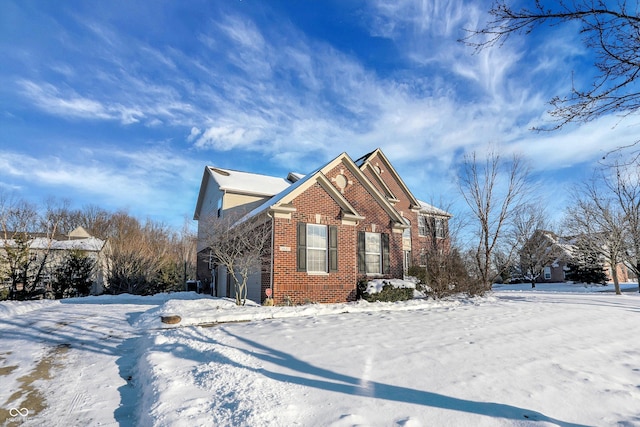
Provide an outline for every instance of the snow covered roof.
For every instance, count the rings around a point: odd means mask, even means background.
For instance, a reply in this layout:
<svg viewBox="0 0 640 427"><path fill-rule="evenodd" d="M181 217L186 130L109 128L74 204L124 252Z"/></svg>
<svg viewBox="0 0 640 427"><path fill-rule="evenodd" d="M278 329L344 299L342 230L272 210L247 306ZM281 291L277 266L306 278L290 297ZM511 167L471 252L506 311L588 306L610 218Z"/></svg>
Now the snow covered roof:
<svg viewBox="0 0 640 427"><path fill-rule="evenodd" d="M272 196L279 193L291 185L291 182L283 178L264 175L214 167L209 166L208 169L211 175L218 185L221 190L267 196Z"/></svg>
<svg viewBox="0 0 640 427"><path fill-rule="evenodd" d="M279 202L296 189L315 176L325 165L323 165L314 171L306 175L301 176L301 178L292 184L289 184L288 186L260 205L239 220L240 223L248 219L256 216L263 212L272 206Z"/></svg>
<svg viewBox="0 0 640 427"><path fill-rule="evenodd" d="M212 179L220 190L249 195L267 197L271 198L246 215L244 219L249 218L263 211L269 207L279 202L325 166L323 166L308 174L289 172L286 178L277 177L210 166L206 166L202 181L194 215L194 219L199 220L200 213L205 196L207 183ZM367 161L375 155L386 165L389 171L395 176L397 181L404 189L410 200L412 210L418 205L421 213L450 217L450 213L424 202L417 200L410 191L380 149L376 149L354 161L349 158L350 162L361 172L362 168L370 166ZM347 154L343 153L327 164ZM387 199L394 195L388 190ZM391 207L393 217L398 213ZM385 186L384 180L380 180L381 185Z"/></svg>
<svg viewBox="0 0 640 427"><path fill-rule="evenodd" d="M284 190L266 201L238 221L241 222L258 215L268 209L273 208L280 204L284 201L298 189L304 186L309 182L318 182L329 191L333 191L334 200L342 207L343 213L354 219L364 219L344 197L327 178L324 173L334 168L340 163L344 163L345 167L351 170L352 173L361 176L362 182L374 198L387 212L392 220L399 224L401 228L405 228L405 224L404 220L400 214L370 182L353 161L345 151L338 156L324 165L312 172L304 176Z"/></svg>
<svg viewBox="0 0 640 427"><path fill-rule="evenodd" d="M74 249L93 252L99 252L103 247L106 241L93 237L81 239L57 240L51 240L45 237L36 237L31 239L30 240L29 248L35 250L44 250L50 247L53 250L70 250ZM15 247L16 244L14 239L2 239L0 242L0 247Z"/></svg>
<svg viewBox="0 0 640 427"><path fill-rule="evenodd" d="M445 211L420 200L418 200L418 201L420 205L420 212L429 214L440 215L449 217L453 216L451 214Z"/></svg>

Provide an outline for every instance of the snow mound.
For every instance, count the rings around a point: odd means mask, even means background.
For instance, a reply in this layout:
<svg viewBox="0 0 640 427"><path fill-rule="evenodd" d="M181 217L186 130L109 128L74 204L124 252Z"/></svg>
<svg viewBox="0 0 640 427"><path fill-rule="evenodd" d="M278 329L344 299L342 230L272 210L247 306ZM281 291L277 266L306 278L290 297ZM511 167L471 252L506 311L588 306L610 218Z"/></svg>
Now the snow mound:
<svg viewBox="0 0 640 427"><path fill-rule="evenodd" d="M492 297L478 298L471 298L453 297L440 300L418 299L395 302L369 302L362 300L355 302L332 304L312 304L296 306L262 306L250 301L244 306L237 306L234 300L226 298L211 298L188 300L180 300L172 299L157 307L151 309L140 315L133 326L141 330L166 329L197 325L211 325L220 323L245 322L269 319L300 317L311 317L335 314L390 311L416 310L458 306L464 304L477 304L481 301L490 301ZM176 324L165 324L161 322L161 316L177 315L181 317L181 321Z"/></svg>
<svg viewBox="0 0 640 427"><path fill-rule="evenodd" d="M38 300L34 301L0 301L0 318L8 318L16 315L20 315L51 306L55 304L60 304L59 300Z"/></svg>

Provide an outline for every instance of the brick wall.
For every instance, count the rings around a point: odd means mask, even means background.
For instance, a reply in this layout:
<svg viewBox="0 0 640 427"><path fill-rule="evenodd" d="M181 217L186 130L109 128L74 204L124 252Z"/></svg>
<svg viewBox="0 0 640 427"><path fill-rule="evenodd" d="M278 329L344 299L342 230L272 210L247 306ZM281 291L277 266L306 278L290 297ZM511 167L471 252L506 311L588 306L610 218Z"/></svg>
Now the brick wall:
<svg viewBox="0 0 640 427"><path fill-rule="evenodd" d="M274 275L273 279L274 297L276 304L284 304L287 300L295 304L310 302L329 303L350 301L356 299L356 240L355 227L342 224L340 207L319 184L315 184L292 201L297 210L290 219L276 218L274 233ZM320 224L338 226L338 271L320 275L297 271L296 253L297 243L297 222L316 223L316 214L320 215Z"/></svg>
<svg viewBox="0 0 640 427"><path fill-rule="evenodd" d="M273 296L276 304L283 304L289 301L295 304L309 302L330 303L351 301L356 299L356 284L359 276L357 268L357 231L372 231L388 234L390 243L390 264L392 277L402 277L402 235L392 231L389 215L385 211L373 198L355 175L350 172L346 166L341 164L325 174L339 189L335 179L338 175L344 175L348 184L343 188L343 194L359 214L366 218L357 225L342 225L341 209L338 204L319 184L315 184L294 199L292 203L296 210L289 219L275 218L274 244ZM314 274L296 271L297 222L316 223L319 214L320 224L338 227L338 271L325 274ZM263 279L263 292L269 285L269 278L267 274Z"/></svg>
<svg viewBox="0 0 640 427"><path fill-rule="evenodd" d="M339 166L326 174L329 179L333 178L339 174L343 174L351 184L346 186L343 193L345 197L359 214L365 217L365 220L360 222L356 227L356 231L374 232L381 233L385 233L389 235L390 257L390 276L396 278L403 278L402 266L403 267L402 237L401 233L394 233L392 229L392 224L389 215L379 203L374 198L367 188L361 184L355 176L346 168ZM357 239L357 232L354 235Z"/></svg>
<svg viewBox="0 0 640 427"><path fill-rule="evenodd" d="M411 222L411 244L412 256L414 263L419 260L421 252L428 252L434 249L434 246L446 252L450 251L450 243L449 239L437 239L434 241L432 236L420 236L418 225L418 213L410 211L411 203L408 195L390 171L386 169L386 162L380 158L377 154L370 158L371 165L378 165L381 170L380 176L388 188L399 201L393 207ZM374 172L370 168L366 168L365 174L373 183L377 183L373 176ZM378 184L377 187L384 193Z"/></svg>

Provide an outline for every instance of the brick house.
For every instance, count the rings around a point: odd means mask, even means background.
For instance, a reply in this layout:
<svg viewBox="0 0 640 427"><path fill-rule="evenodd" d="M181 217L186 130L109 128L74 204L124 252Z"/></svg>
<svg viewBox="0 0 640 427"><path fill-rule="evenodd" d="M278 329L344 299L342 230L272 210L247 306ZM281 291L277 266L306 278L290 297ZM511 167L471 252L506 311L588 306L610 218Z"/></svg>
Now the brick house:
<svg viewBox="0 0 640 427"><path fill-rule="evenodd" d="M272 222L271 259L249 282L248 299L260 302L266 298L266 290L271 289L276 304L312 302L329 303L356 300L356 284L360 277L385 277L402 278L411 262L420 262L420 255L435 244L448 249L447 222L451 215L415 198L381 150L378 149L354 161L345 152L307 175L291 173L285 179L211 167L205 168L194 217L198 222L198 278L217 296L233 296L227 273L210 259L205 237L208 217L220 217L241 209L252 217L261 217Z"/></svg>

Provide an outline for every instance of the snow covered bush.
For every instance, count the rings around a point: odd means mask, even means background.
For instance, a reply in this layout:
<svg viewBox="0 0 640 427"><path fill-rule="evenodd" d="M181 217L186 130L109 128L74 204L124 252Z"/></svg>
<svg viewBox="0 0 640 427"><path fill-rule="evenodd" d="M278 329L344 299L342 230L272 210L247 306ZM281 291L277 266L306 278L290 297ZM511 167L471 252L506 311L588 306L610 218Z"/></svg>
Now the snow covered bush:
<svg viewBox="0 0 640 427"><path fill-rule="evenodd" d="M364 276L358 282L358 294L360 298L370 302L376 301L387 302L405 301L413 298L414 294L415 284L411 282L398 279L376 279L370 280Z"/></svg>

